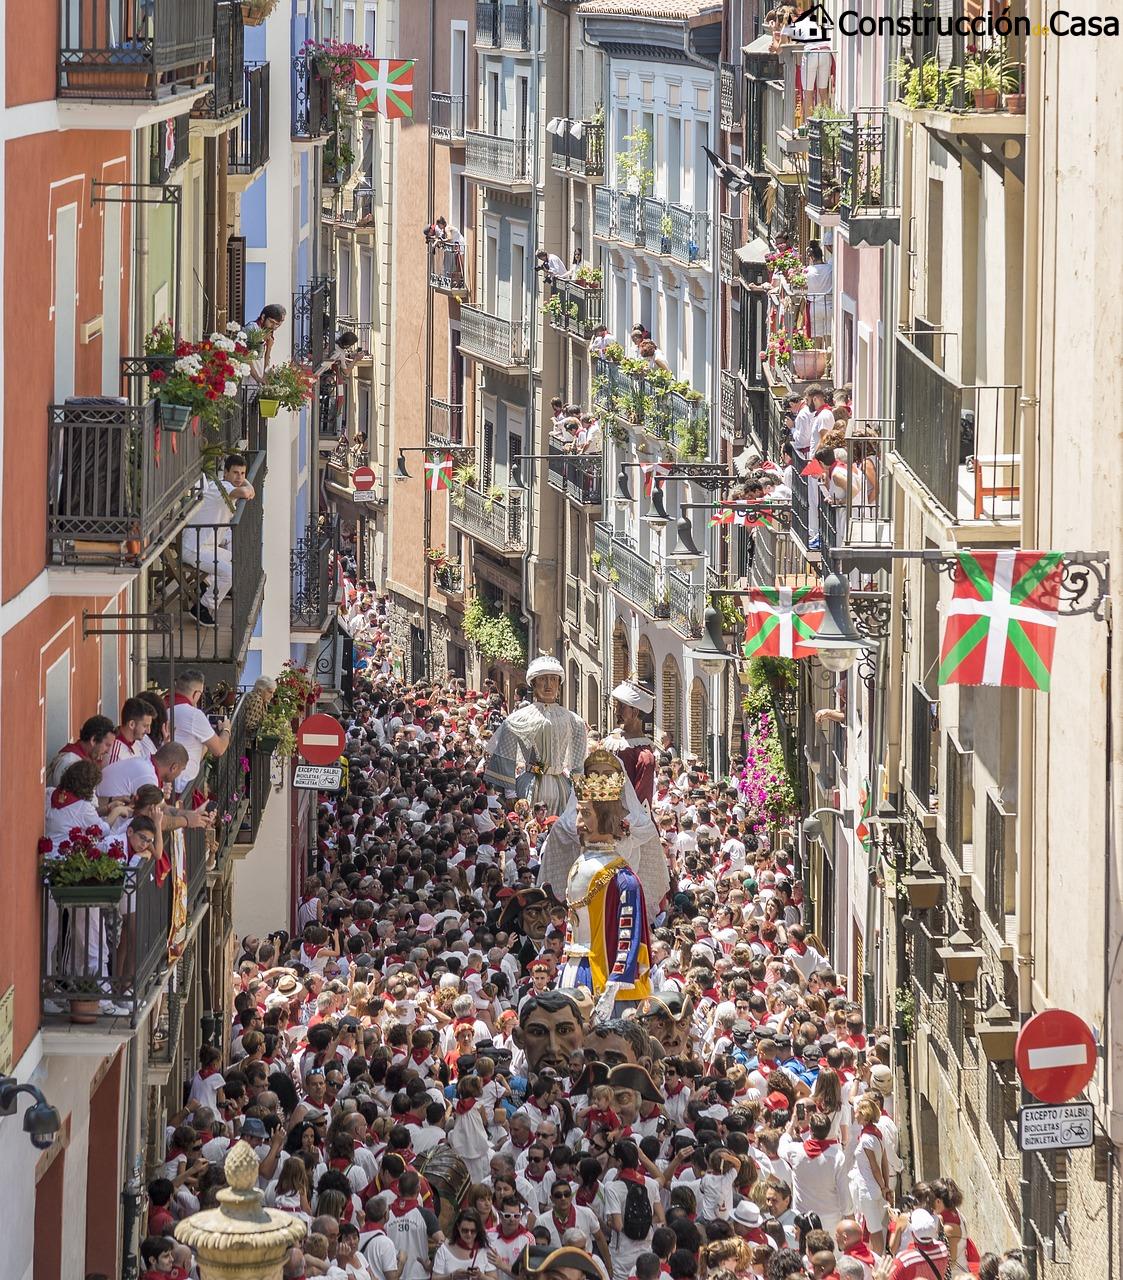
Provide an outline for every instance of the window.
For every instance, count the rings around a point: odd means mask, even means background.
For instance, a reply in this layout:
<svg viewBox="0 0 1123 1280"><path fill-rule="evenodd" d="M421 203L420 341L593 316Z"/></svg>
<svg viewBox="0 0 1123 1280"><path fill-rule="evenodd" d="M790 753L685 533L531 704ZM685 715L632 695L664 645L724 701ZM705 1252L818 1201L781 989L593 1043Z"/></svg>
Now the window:
<svg viewBox="0 0 1123 1280"><path fill-rule="evenodd" d="M343 33L342 38L344 43L355 44L356 14L354 5L345 5L343 9Z"/></svg>
<svg viewBox="0 0 1123 1280"><path fill-rule="evenodd" d="M100 664L101 714L108 716L116 722L120 701L119 685L118 640L116 636L104 635L100 640Z"/></svg>
<svg viewBox="0 0 1123 1280"><path fill-rule="evenodd" d="M372 6L366 6L364 10L364 45L373 52L377 54L376 39L376 9Z"/></svg>
<svg viewBox="0 0 1123 1280"><path fill-rule="evenodd" d="M72 204L56 211L54 235L54 396L56 403L61 403L75 392L75 351L77 330L77 206Z"/></svg>
<svg viewBox="0 0 1123 1280"><path fill-rule="evenodd" d="M480 446L481 452L479 482L479 490L485 493L491 488L494 474L494 439L495 435L494 410L485 410L485 416Z"/></svg>
<svg viewBox="0 0 1123 1280"><path fill-rule="evenodd" d="M352 267L352 257L350 245L340 242L338 249L338 264L337 268L338 282L338 310L340 315L349 317L352 313L352 281L351 277Z"/></svg>
<svg viewBox="0 0 1123 1280"><path fill-rule="evenodd" d="M467 68L467 28L465 23L452 23L450 33L451 57L450 68L450 94L454 97L464 98L466 94Z"/></svg>
<svg viewBox="0 0 1123 1280"><path fill-rule="evenodd" d="M671 203L679 203L681 198L681 180L683 169L682 142L682 119L672 116L667 119L667 164L666 197Z"/></svg>
<svg viewBox="0 0 1123 1280"><path fill-rule="evenodd" d="M102 395L118 395L120 388L120 372L119 368L121 317L121 245L123 204L109 203L102 206L103 220L103 274Z"/></svg>
<svg viewBox="0 0 1123 1280"><path fill-rule="evenodd" d="M984 902L987 915L1002 934L1005 930L1005 916L1014 913L1015 877L1015 814L1007 811L998 795L992 792L987 795L985 827L985 871Z"/></svg>
<svg viewBox="0 0 1123 1280"><path fill-rule="evenodd" d="M484 130L493 136L501 136L500 124L501 115L499 70L488 70L487 78L486 118L484 122Z"/></svg>
<svg viewBox="0 0 1123 1280"><path fill-rule="evenodd" d="M68 649L64 654L53 663L46 671L44 701L44 729L45 763L50 761L70 739L70 653ZM116 719L116 708L110 714L111 718Z"/></svg>

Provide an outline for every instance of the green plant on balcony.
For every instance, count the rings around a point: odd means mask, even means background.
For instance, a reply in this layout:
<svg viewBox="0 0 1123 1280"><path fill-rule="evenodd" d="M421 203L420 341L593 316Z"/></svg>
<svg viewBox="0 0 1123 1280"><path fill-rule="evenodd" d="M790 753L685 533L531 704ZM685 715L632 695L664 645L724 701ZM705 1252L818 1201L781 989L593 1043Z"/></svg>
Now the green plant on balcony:
<svg viewBox="0 0 1123 1280"><path fill-rule="evenodd" d="M86 886L123 886L128 855L123 837L106 842L101 827L93 826L87 829L75 827L57 844L44 837L40 842L42 879L54 890Z"/></svg>
<svg viewBox="0 0 1123 1280"><path fill-rule="evenodd" d="M685 423L677 424L675 428L675 446L680 459L689 462L705 461L709 445L708 428L704 418L693 419Z"/></svg>
<svg viewBox="0 0 1123 1280"><path fill-rule="evenodd" d="M622 139L628 146L628 151L616 154L616 178L618 187L638 198L649 195L652 189L654 174L650 166L651 152L651 133L640 128Z"/></svg>
<svg viewBox="0 0 1123 1280"><path fill-rule="evenodd" d="M594 110L590 119L590 123L597 125L603 125L605 121L605 111L603 103L598 103Z"/></svg>
<svg viewBox="0 0 1123 1280"><path fill-rule="evenodd" d="M911 1039L915 1030L916 1003L913 991L907 986L896 987L893 998L893 1005L898 1023L906 1039Z"/></svg>
<svg viewBox="0 0 1123 1280"><path fill-rule="evenodd" d="M729 596L716 596L723 632L739 635L743 631L745 624L745 618L735 599Z"/></svg>
<svg viewBox="0 0 1123 1280"><path fill-rule="evenodd" d="M613 342L606 347L604 353L604 358L608 363L617 365L621 364L624 359L625 353L623 346L619 343Z"/></svg>
<svg viewBox="0 0 1123 1280"><path fill-rule="evenodd" d="M475 465L465 464L455 468L450 485L450 499L454 506L460 509L464 508L466 504L466 492L469 487L475 487L477 476Z"/></svg>
<svg viewBox="0 0 1123 1280"><path fill-rule="evenodd" d="M474 596L467 606L462 624L465 637L477 648L484 659L490 662L502 662L514 666L524 666L526 661L526 633L519 623L493 606L488 605L478 596Z"/></svg>
<svg viewBox="0 0 1123 1280"><path fill-rule="evenodd" d="M947 71L944 81L949 91L961 84L967 94L973 95L975 108L992 109L996 107L999 94L1013 92L1018 89L1020 81L1019 69L1005 59L1005 41L992 46L984 55L971 57L964 67L953 67Z"/></svg>
<svg viewBox="0 0 1123 1280"><path fill-rule="evenodd" d="M542 311L556 324L560 322L563 314L563 300L560 293L554 292L543 302Z"/></svg>
<svg viewBox="0 0 1123 1280"><path fill-rule="evenodd" d="M502 503L506 497L506 491L500 486L494 485L489 488L484 496L483 505L485 510L490 512L496 503Z"/></svg>
<svg viewBox="0 0 1123 1280"><path fill-rule="evenodd" d="M592 289L601 287L603 280L602 270L587 264L581 264L574 276L574 281L579 285L588 289Z"/></svg>
<svg viewBox="0 0 1123 1280"><path fill-rule="evenodd" d="M593 569L599 571L602 561L602 554L598 551L594 550L590 556L590 562Z"/></svg>
<svg viewBox="0 0 1123 1280"><path fill-rule="evenodd" d="M946 99L947 81L935 56L929 56L919 67L913 66L904 59L899 59L894 70L893 80L899 91L904 104L911 109L916 109L939 106Z"/></svg>
<svg viewBox="0 0 1123 1280"><path fill-rule="evenodd" d="M841 137L841 123L849 118L849 113L824 103L814 107L810 119L820 121L820 134L822 141L822 153L832 157L837 155Z"/></svg>
<svg viewBox="0 0 1123 1280"><path fill-rule="evenodd" d="M628 442L628 433L626 428L617 416L612 416L607 425L610 438L617 446L625 446Z"/></svg>
<svg viewBox="0 0 1123 1280"><path fill-rule="evenodd" d="M329 39L323 41L305 40L300 47L299 54L315 61L322 75L330 78L334 94L338 97L345 97L355 85L355 63L356 59L371 60L374 55L366 46Z"/></svg>

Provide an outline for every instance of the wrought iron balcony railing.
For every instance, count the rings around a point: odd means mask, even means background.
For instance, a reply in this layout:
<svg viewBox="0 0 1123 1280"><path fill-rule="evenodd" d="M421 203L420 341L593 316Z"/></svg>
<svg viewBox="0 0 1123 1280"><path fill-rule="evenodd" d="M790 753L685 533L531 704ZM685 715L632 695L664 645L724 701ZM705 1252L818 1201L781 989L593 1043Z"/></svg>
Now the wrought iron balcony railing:
<svg viewBox="0 0 1123 1280"><path fill-rule="evenodd" d="M244 63L244 33L241 4L234 0L214 0L214 53L213 88L196 105L192 113L196 118L221 119L243 108L245 104L243 67Z"/></svg>
<svg viewBox="0 0 1123 1280"><path fill-rule="evenodd" d="M334 347L335 329L335 282L333 278L320 276L314 278L299 288L293 299L293 353L296 358L309 362L315 367L329 357Z"/></svg>
<svg viewBox="0 0 1123 1280"><path fill-rule="evenodd" d="M647 251L669 257L685 265L707 265L709 254L709 235L710 221L708 213L696 211L688 207L649 197L644 199L642 209L643 246Z"/></svg>
<svg viewBox="0 0 1123 1280"><path fill-rule="evenodd" d="M807 207L817 214L833 213L838 210L842 195L840 161L840 148L844 121L827 118L813 118L808 121L808 182Z"/></svg>
<svg viewBox="0 0 1123 1280"><path fill-rule="evenodd" d="M462 563L446 562L434 568L433 580L438 590L447 595L458 596L463 594L464 586L464 569Z"/></svg>
<svg viewBox="0 0 1123 1280"><path fill-rule="evenodd" d="M616 533L608 523L597 522L594 528L593 572L649 618L659 616L662 592L658 584L656 566L640 554L632 539Z"/></svg>
<svg viewBox="0 0 1123 1280"><path fill-rule="evenodd" d="M593 400L620 423L674 445L683 461L703 461L710 455L710 406L701 394L692 391L688 394L668 386L664 375L641 376L625 372L619 365L599 357L594 363Z"/></svg>
<svg viewBox="0 0 1123 1280"><path fill-rule="evenodd" d="M528 51L530 47L530 23L529 4L524 0L520 3L501 3L497 0L477 0L476 11L476 44L486 48L500 48L518 51Z"/></svg>
<svg viewBox="0 0 1123 1280"><path fill-rule="evenodd" d="M465 176L484 183L504 187L521 187L533 183L531 140L502 137L470 130L466 132Z"/></svg>
<svg viewBox="0 0 1123 1280"><path fill-rule="evenodd" d="M602 459L599 453L587 455L568 453L551 440L549 444L548 481L550 487L563 494L571 501L581 506L600 506L602 501Z"/></svg>
<svg viewBox="0 0 1123 1280"><path fill-rule="evenodd" d="M295 630L321 633L331 614L334 594L331 572L332 554L332 535L330 530L311 525L290 552L291 589L290 608L290 626Z"/></svg>
<svg viewBox="0 0 1123 1280"><path fill-rule="evenodd" d="M466 267L463 245L446 241L432 241L429 246L429 285L440 292L459 295L467 292Z"/></svg>
<svg viewBox="0 0 1123 1280"><path fill-rule="evenodd" d="M602 324L603 306L603 287L602 283L586 286L574 281L558 280L553 283L553 290L543 307L551 327L561 332L567 332L583 340L589 339L596 328Z"/></svg>
<svg viewBox="0 0 1123 1280"><path fill-rule="evenodd" d="M213 68L215 0L147 0L143 3L125 3L121 0L70 0L60 8L59 26L58 96L64 98L125 102L162 100L207 84Z"/></svg>
<svg viewBox="0 0 1123 1280"><path fill-rule="evenodd" d="M464 444L464 405L439 399L431 399L432 416L431 421L430 440L456 445Z"/></svg>
<svg viewBox="0 0 1123 1280"><path fill-rule="evenodd" d="M310 54L298 54L293 57L292 117L292 138L296 141L314 141L327 137L333 126L332 82L329 75L324 72L316 58Z"/></svg>
<svg viewBox="0 0 1123 1280"><path fill-rule="evenodd" d="M529 361L529 324L524 321L514 321L493 315L479 308L465 304L461 309L460 349L468 355L501 368L513 368L527 365Z"/></svg>
<svg viewBox="0 0 1123 1280"><path fill-rule="evenodd" d="M171 175L190 159L190 117L181 114L160 128L151 130L150 154L150 181L155 185L162 185L167 182Z"/></svg>
<svg viewBox="0 0 1123 1280"><path fill-rule="evenodd" d="M230 133L229 169L231 173L246 175L254 174L269 161L269 63L248 63L244 69L244 98L248 113Z"/></svg>
<svg viewBox="0 0 1123 1280"><path fill-rule="evenodd" d="M491 493L485 493L471 486L455 485L452 492L449 507L449 515L452 525L473 538L483 542L505 555L522 554L526 549L525 510L522 494L512 490L505 499Z"/></svg>
<svg viewBox="0 0 1123 1280"><path fill-rule="evenodd" d="M738 277L737 261L735 256L742 234L740 217L723 212L719 217L719 268L721 281L732 284Z"/></svg>
<svg viewBox="0 0 1123 1280"><path fill-rule="evenodd" d="M899 240L900 208L897 173L898 161L898 122L883 108L868 108L854 112L852 118L843 124L839 139L840 223L851 244L882 245Z"/></svg>
<svg viewBox="0 0 1123 1280"><path fill-rule="evenodd" d="M740 129L739 90L740 67L727 63L722 63L719 70L720 106L719 126L723 131L731 131Z"/></svg>
<svg viewBox="0 0 1123 1280"><path fill-rule="evenodd" d="M463 143L465 136L465 100L463 96L440 93L432 93L430 97L430 135L436 141L452 143Z"/></svg>
<svg viewBox="0 0 1123 1280"><path fill-rule="evenodd" d="M597 121L582 121L560 120L557 133L551 137L551 165L554 170L568 172L590 178L601 178L604 173L604 123Z"/></svg>

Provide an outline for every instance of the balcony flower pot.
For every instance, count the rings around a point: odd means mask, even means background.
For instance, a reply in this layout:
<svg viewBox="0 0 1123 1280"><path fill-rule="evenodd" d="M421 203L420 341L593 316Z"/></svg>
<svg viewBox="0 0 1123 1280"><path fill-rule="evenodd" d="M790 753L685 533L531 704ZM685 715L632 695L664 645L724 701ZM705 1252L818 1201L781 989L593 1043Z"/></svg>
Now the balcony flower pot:
<svg viewBox="0 0 1123 1280"><path fill-rule="evenodd" d="M911 873L901 878L901 885L907 895L910 907L919 910L926 910L937 906L946 887L943 877L939 876L930 864L922 860L915 865Z"/></svg>
<svg viewBox="0 0 1123 1280"><path fill-rule="evenodd" d="M816 380L825 374L828 362L828 354L825 350L810 348L799 350L792 350L790 354L789 363L795 377L800 380Z"/></svg>
<svg viewBox="0 0 1123 1280"><path fill-rule="evenodd" d="M115 882L102 882L87 884L65 885L49 885L51 896L60 907L112 907L118 904L125 888L124 880Z"/></svg>
<svg viewBox="0 0 1123 1280"><path fill-rule="evenodd" d="M1026 110L1026 95L1023 93L1008 93L1003 96L1003 107L1005 111L1011 114L1025 114Z"/></svg>
<svg viewBox="0 0 1123 1280"><path fill-rule="evenodd" d="M937 948L937 954L943 963L948 980L958 985L974 982L983 958L982 950L974 946L972 939L961 929L950 939L946 947Z"/></svg>
<svg viewBox="0 0 1123 1280"><path fill-rule="evenodd" d="M982 111L993 111L997 109L999 93L997 89L982 88L973 91L973 98L975 109Z"/></svg>
<svg viewBox="0 0 1123 1280"><path fill-rule="evenodd" d="M185 431L195 415L192 406L159 401L159 415L161 427L170 432L181 433Z"/></svg>
<svg viewBox="0 0 1123 1280"><path fill-rule="evenodd" d="M91 1025L97 1022L100 1012L100 1001L98 997L83 996L69 1000L69 1014L71 1023L79 1025Z"/></svg>
<svg viewBox="0 0 1123 1280"><path fill-rule="evenodd" d="M263 418L273 418L277 416L281 404L277 398L259 397L257 402L260 413Z"/></svg>

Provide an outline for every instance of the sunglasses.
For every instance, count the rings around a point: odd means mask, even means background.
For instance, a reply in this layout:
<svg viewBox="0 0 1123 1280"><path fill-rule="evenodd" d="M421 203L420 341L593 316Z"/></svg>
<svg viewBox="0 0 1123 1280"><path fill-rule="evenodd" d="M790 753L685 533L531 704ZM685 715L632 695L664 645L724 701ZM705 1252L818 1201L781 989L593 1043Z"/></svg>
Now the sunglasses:
<svg viewBox="0 0 1123 1280"><path fill-rule="evenodd" d="M564 1190L559 1190L552 1193L552 1199L561 1199L570 1198L572 1194L571 1190L566 1189Z"/></svg>

